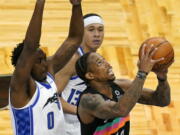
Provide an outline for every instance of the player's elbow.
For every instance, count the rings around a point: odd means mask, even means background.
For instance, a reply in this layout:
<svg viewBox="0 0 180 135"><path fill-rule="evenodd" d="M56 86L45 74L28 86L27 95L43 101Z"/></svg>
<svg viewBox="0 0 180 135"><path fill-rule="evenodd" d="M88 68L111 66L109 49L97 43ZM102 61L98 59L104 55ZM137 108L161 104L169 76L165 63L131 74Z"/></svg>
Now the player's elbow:
<svg viewBox="0 0 180 135"><path fill-rule="evenodd" d="M164 102L158 106L162 107L165 107L169 105L170 105L170 99L169 101Z"/></svg>
<svg viewBox="0 0 180 135"><path fill-rule="evenodd" d="M168 100L165 100L161 102L158 104L156 105L162 107L166 107L166 106L170 105L171 102L170 99L166 99Z"/></svg>
<svg viewBox="0 0 180 135"><path fill-rule="evenodd" d="M131 111L125 108L121 108L117 110L114 110L113 113L114 113L116 117L126 117L130 112Z"/></svg>
<svg viewBox="0 0 180 135"><path fill-rule="evenodd" d="M123 110L125 111L121 111L120 114L121 117L126 117L128 114L129 116L130 110Z"/></svg>
<svg viewBox="0 0 180 135"><path fill-rule="evenodd" d="M79 34L73 33L75 34L69 34L68 39L70 39L74 41L74 43L79 44L77 45L81 44L81 43L83 39L83 34L85 33L82 32L77 33Z"/></svg>

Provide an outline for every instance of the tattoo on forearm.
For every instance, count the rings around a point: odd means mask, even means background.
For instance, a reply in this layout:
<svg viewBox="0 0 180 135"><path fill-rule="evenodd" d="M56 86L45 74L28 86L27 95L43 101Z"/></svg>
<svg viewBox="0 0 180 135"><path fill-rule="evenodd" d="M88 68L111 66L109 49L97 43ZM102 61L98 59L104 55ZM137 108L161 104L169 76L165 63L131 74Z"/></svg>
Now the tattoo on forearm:
<svg viewBox="0 0 180 135"><path fill-rule="evenodd" d="M170 87L168 83L169 82L160 82L156 90L153 95L154 95L154 98L156 98L156 105L163 106L168 105L170 101Z"/></svg>
<svg viewBox="0 0 180 135"><path fill-rule="evenodd" d="M153 91L147 94L143 95L139 98L139 102L143 104L149 105L164 106L168 105L170 101L170 87L168 83L169 82L159 82L158 86L157 87L155 92L153 92Z"/></svg>
<svg viewBox="0 0 180 135"><path fill-rule="evenodd" d="M130 112L130 111L134 106L139 98L140 97L144 82L144 80L137 78L133 81L133 82L131 86L120 99L118 102L119 103L114 106L115 107L114 109L118 111L120 109L122 109L123 113L125 109L125 112Z"/></svg>

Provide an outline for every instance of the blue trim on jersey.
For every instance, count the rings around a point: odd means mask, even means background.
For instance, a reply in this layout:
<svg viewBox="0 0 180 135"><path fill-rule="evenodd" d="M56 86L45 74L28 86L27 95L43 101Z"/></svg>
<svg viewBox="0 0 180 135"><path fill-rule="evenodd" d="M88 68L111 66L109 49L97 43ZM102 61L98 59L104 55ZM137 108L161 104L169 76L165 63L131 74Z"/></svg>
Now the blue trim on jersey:
<svg viewBox="0 0 180 135"><path fill-rule="evenodd" d="M85 55L83 48L81 47L79 47L83 55L84 53Z"/></svg>
<svg viewBox="0 0 180 135"><path fill-rule="evenodd" d="M30 119L32 124L31 127L31 135L35 134L33 133L34 129L33 116L32 106L30 109L31 113L30 111L31 115Z"/></svg>
<svg viewBox="0 0 180 135"><path fill-rule="evenodd" d="M52 88L50 84L49 83L39 82L42 86L46 87L46 89L48 89Z"/></svg>
<svg viewBox="0 0 180 135"><path fill-rule="evenodd" d="M48 71L47 74L52 80L56 80L55 79Z"/></svg>
<svg viewBox="0 0 180 135"><path fill-rule="evenodd" d="M74 76L73 75L70 79L70 80L74 80L80 77L77 75Z"/></svg>
<svg viewBox="0 0 180 135"><path fill-rule="evenodd" d="M81 46L80 48L79 46L78 51L81 57L84 53L85 54Z"/></svg>
<svg viewBox="0 0 180 135"><path fill-rule="evenodd" d="M39 87L37 87L38 93L37 92L37 96L35 100L35 102L31 105L32 109L36 104L37 103L40 96L40 91Z"/></svg>
<svg viewBox="0 0 180 135"><path fill-rule="evenodd" d="M29 107L22 109L18 109L12 108L12 110L14 117L15 123L16 135L33 135L34 128L33 123L33 110L32 110L33 108L36 104L37 103L40 96L40 92L38 87L37 92L38 90L37 96L34 103Z"/></svg>
<svg viewBox="0 0 180 135"><path fill-rule="evenodd" d="M32 109L29 107L28 108L19 110L12 109L13 111L15 122L16 131L16 135L33 135L32 133L32 129L30 125L34 124L30 122L32 122L31 120L32 114L30 110Z"/></svg>
<svg viewBox="0 0 180 135"><path fill-rule="evenodd" d="M48 89L52 88L50 84L49 83L41 82L37 82L39 83L47 89ZM53 81L54 83L54 77L48 72L47 71L47 76L49 76Z"/></svg>

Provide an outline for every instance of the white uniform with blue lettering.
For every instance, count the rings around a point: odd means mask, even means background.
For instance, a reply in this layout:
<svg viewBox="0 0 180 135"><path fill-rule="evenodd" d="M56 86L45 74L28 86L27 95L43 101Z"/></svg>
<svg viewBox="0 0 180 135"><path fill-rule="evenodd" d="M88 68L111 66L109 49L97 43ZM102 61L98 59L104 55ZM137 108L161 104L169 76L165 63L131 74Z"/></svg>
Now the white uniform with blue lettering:
<svg viewBox="0 0 180 135"><path fill-rule="evenodd" d="M77 106L77 102L79 101L79 97L81 93L85 90L87 86L85 85L83 80L81 80L77 75L72 77L71 78L63 91L61 96L62 96L63 99L69 103L73 105ZM64 113L65 119L65 124L66 128L65 129L65 134L63 135L81 135L80 126L79 119L78 121L77 115L67 114L69 113ZM82 49L83 48L78 48L78 53L79 53L81 57L84 53Z"/></svg>
<svg viewBox="0 0 180 135"><path fill-rule="evenodd" d="M48 73L47 75L47 79L45 80L49 83L36 82L36 90L32 98L27 105L21 108L14 108L9 101L12 120L12 124L14 132L15 135L64 135L64 116L61 104L58 99L57 90L56 86L54 82L54 78Z"/></svg>

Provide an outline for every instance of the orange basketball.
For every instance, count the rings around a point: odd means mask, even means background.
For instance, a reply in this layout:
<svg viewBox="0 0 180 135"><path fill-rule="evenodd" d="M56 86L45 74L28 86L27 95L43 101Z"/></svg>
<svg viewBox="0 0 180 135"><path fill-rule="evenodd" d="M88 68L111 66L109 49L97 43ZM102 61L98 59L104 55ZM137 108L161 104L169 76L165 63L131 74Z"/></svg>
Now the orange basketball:
<svg viewBox="0 0 180 135"><path fill-rule="evenodd" d="M159 37L154 37L150 38L144 41L141 46L139 50L139 58L141 58L142 50L142 45L145 44L147 45L145 49L145 53L147 50L148 47L149 49L150 45L153 45L154 48L157 48L157 50L153 56L152 59L156 60L157 59L164 57L164 60L159 62L154 65L152 70L155 71L160 70L166 65L170 63L174 58L174 51L172 46L165 38Z"/></svg>

